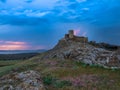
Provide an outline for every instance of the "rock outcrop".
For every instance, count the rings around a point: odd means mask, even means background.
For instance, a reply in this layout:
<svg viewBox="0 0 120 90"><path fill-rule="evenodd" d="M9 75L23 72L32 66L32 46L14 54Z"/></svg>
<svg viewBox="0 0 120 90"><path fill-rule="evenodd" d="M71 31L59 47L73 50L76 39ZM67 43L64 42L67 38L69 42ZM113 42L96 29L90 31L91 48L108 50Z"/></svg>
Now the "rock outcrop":
<svg viewBox="0 0 120 90"><path fill-rule="evenodd" d="M0 90L45 90L44 85L43 85L41 77L39 73L35 71L30 70L32 71L27 71L19 73L15 73L7 75L1 78L0 79Z"/></svg>
<svg viewBox="0 0 120 90"><path fill-rule="evenodd" d="M93 65L98 65L102 66L106 68L120 68L120 55L117 51L113 51L107 50L103 48L99 48L92 45L86 42L85 43L83 42L74 41L74 39L66 39L64 38L60 40L56 46L45 54L46 55L41 58L43 59L54 58L58 58L62 60L63 59L69 59L78 61L82 62L86 64Z"/></svg>

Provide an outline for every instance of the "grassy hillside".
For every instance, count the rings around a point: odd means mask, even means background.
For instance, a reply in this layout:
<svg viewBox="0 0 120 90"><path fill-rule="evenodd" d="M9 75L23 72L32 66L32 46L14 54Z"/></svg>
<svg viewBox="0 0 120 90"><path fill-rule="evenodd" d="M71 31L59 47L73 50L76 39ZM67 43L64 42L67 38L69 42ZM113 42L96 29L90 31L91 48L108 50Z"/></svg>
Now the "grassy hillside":
<svg viewBox="0 0 120 90"><path fill-rule="evenodd" d="M48 60L39 60L40 56L36 56L38 57L35 57L25 61L18 61L20 62L14 61L2 61L1 60L0 65L3 65L3 67L0 67L0 76L2 76L8 73L19 72L29 70L35 70L41 73L43 80L45 87L46 85L47 90L119 90L120 88L120 70L115 70L105 69L101 67L97 66L89 66L85 64L82 63L69 60L60 60L56 59Z"/></svg>
<svg viewBox="0 0 120 90"><path fill-rule="evenodd" d="M0 61L3 60L25 60L35 56L39 55L39 53L22 53L18 54L0 54Z"/></svg>

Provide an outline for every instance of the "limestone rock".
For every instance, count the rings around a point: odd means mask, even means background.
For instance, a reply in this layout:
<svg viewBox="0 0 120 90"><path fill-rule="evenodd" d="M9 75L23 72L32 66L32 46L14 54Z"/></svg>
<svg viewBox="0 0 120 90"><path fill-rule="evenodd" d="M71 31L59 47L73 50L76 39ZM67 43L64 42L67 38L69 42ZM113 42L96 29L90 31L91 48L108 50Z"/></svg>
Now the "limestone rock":
<svg viewBox="0 0 120 90"><path fill-rule="evenodd" d="M89 44L90 43L85 43L77 42L73 40L69 40L64 39L60 40L56 46L45 54L46 55L42 57L42 59L57 58L62 60L63 59L69 59L78 61L91 65L98 65L102 66L106 68L111 68L115 67L120 68L120 54L116 51L110 51L103 48L98 48Z"/></svg>
<svg viewBox="0 0 120 90"><path fill-rule="evenodd" d="M35 71L29 70L31 71L20 72L22 73L16 73L10 74L5 76L0 79L0 90L45 90L44 85L43 85L41 77L39 73Z"/></svg>

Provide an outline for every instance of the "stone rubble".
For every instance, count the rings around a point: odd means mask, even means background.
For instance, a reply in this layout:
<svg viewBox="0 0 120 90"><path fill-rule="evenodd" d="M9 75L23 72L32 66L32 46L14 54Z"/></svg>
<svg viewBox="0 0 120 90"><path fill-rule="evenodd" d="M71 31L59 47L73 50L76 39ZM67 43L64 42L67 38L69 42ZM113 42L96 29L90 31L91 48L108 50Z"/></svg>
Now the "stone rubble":
<svg viewBox="0 0 120 90"><path fill-rule="evenodd" d="M27 71L19 73L15 73L4 76L0 79L0 90L45 90L45 88L42 82L42 80L40 74L38 72L31 70L29 71Z"/></svg>
<svg viewBox="0 0 120 90"><path fill-rule="evenodd" d="M105 49L101 48L98 48L91 45L87 43L76 42L71 40L60 40L58 44L52 49L49 51L48 52L44 57L43 55L43 59L53 58L57 58L62 60L63 59L69 59L78 61L82 62L86 64L93 65L98 65L102 66L106 68L120 68L120 54L118 53L116 52L118 51L109 51Z"/></svg>

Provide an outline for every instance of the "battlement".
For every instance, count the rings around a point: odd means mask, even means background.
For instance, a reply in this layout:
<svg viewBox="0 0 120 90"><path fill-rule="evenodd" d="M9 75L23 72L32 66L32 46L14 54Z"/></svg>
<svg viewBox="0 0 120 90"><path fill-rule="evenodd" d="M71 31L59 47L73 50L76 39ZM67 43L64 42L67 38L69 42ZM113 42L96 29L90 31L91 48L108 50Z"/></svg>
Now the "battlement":
<svg viewBox="0 0 120 90"><path fill-rule="evenodd" d="M65 35L64 39L67 40L72 40L78 42L84 43L88 43L88 37L85 37L81 36L83 37L77 36L74 35L74 30L69 30L68 34L65 34Z"/></svg>

